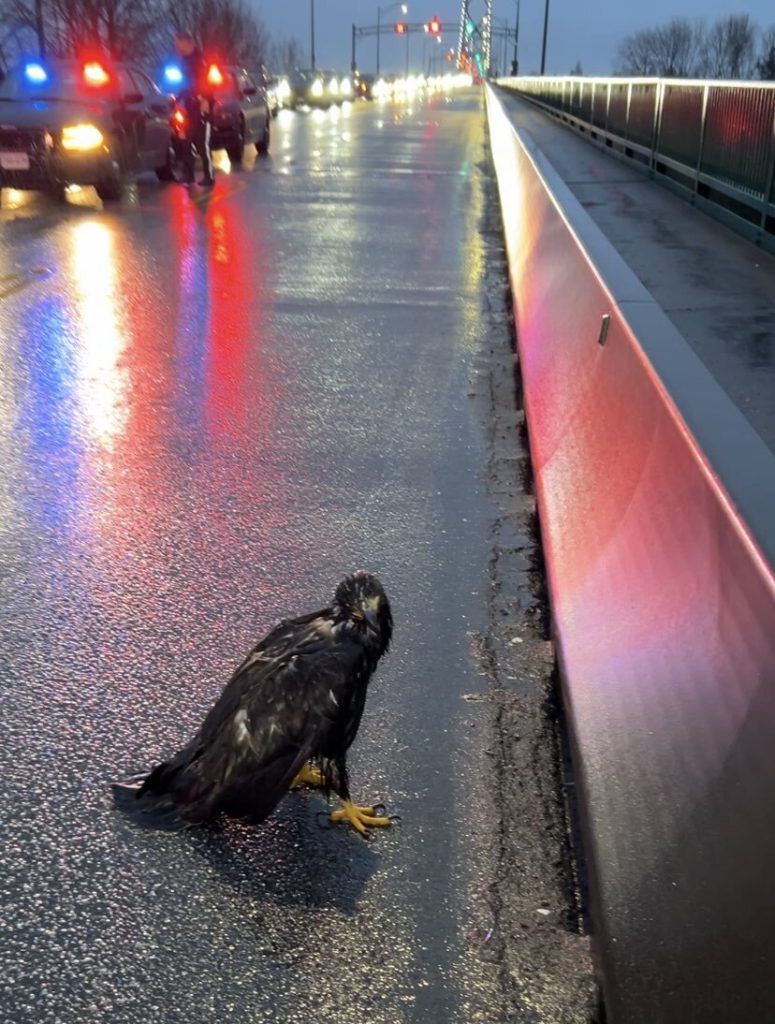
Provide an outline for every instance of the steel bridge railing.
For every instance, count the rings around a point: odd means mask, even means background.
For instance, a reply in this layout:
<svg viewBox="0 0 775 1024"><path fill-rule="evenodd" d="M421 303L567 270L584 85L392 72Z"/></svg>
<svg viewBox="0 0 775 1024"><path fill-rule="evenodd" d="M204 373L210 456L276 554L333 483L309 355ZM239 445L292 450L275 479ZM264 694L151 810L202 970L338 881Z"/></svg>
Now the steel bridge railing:
<svg viewBox="0 0 775 1024"><path fill-rule="evenodd" d="M683 191L690 191L693 200L775 252L775 83L702 81L658 79L518 77L499 80L499 84L534 101L620 155L644 165L652 175L662 177Z"/></svg>

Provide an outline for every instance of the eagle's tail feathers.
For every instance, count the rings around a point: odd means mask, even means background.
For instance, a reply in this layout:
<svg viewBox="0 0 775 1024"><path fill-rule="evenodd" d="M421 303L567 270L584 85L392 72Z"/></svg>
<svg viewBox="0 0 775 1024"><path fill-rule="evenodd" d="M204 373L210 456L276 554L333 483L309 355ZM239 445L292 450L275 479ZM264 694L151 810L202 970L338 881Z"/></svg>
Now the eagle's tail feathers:
<svg viewBox="0 0 775 1024"><path fill-rule="evenodd" d="M180 806L169 791L161 790L149 786L149 778L165 766L161 765L149 777L139 776L131 777L126 780L112 784L115 805L138 825L150 829L175 831L189 827L194 823L182 817Z"/></svg>

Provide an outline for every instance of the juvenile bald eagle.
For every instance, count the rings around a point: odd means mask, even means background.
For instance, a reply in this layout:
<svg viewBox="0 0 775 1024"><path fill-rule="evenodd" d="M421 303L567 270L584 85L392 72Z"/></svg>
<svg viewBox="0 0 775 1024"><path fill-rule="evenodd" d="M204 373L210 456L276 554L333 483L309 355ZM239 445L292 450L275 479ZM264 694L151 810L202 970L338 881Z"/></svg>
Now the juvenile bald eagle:
<svg viewBox="0 0 775 1024"><path fill-rule="evenodd" d="M331 606L296 619L282 621L256 645L235 672L193 739L171 759L157 766L147 776L113 786L118 804L149 825L165 828L204 824L222 813L255 823L263 821L291 788L307 783L338 794L343 806L329 816L332 821L346 821L364 836L368 827L390 825L390 819L379 815L375 808L356 805L350 798L346 756L356 735L364 708L368 683L380 657L387 651L393 631L390 603L379 580L369 573L358 572L345 578L336 589Z"/></svg>

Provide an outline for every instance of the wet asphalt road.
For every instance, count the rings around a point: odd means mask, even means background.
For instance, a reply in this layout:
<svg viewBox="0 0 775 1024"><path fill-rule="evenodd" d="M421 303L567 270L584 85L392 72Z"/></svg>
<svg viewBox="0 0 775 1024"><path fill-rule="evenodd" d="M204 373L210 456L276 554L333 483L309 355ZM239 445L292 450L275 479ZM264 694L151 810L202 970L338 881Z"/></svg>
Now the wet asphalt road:
<svg viewBox="0 0 775 1024"><path fill-rule="evenodd" d="M3 693L0 1019L18 1024L285 1022L468 1022L498 1019L497 971L476 954L490 923L478 897L486 883L488 761L480 705L460 700L478 684L469 636L484 626L490 504L481 479L485 439L467 393L477 348L480 311L482 193L474 167L484 156L480 97L474 91L409 108L358 106L344 112L284 115L275 123L271 158L219 179L213 195L143 182L107 211L85 190L61 210L42 197L6 198L0 221L0 557L0 683ZM137 832L110 807L108 780L148 766L186 740L244 652L280 615L318 608L343 573L357 566L380 573L393 602L396 644L378 671L350 765L355 799L383 800L402 822L369 842L327 825L319 796L292 795L265 826L165 835Z"/></svg>

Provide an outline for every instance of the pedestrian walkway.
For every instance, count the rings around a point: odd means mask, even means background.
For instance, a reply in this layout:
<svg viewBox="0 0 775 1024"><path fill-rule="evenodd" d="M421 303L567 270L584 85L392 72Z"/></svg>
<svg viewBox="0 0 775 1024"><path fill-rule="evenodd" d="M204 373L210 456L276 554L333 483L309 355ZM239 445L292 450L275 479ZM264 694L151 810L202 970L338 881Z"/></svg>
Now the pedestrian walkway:
<svg viewBox="0 0 775 1024"><path fill-rule="evenodd" d="M713 375L771 449L775 452L775 258L698 210L635 167L630 166L584 139L526 100L509 93L503 94L515 124L528 132L605 235L652 294Z"/></svg>

